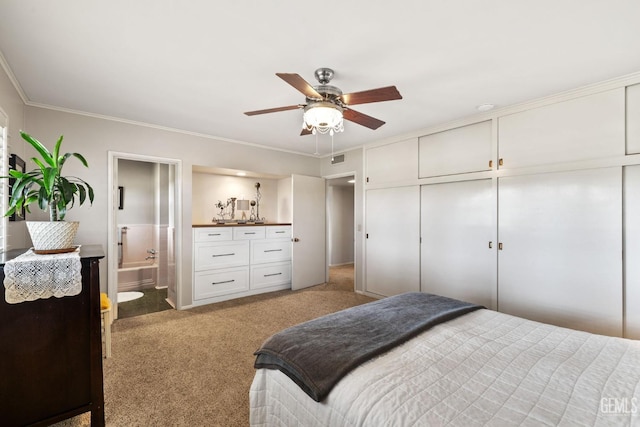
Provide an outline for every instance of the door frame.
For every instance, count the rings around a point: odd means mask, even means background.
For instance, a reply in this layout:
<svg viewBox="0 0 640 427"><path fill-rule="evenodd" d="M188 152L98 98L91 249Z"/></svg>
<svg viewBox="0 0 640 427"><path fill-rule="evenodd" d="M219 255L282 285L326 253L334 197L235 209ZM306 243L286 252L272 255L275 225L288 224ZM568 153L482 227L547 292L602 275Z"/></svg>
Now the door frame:
<svg viewBox="0 0 640 427"><path fill-rule="evenodd" d="M354 292L357 292L357 280L358 254L356 241L358 236L357 225L356 187L358 183L358 174L356 171L344 172L335 174L322 176L325 180L325 186L328 186L328 180L353 176L355 181L354 186L354 195L353 199L354 207L353 211L354 231L353 240L354 266L353 270L354 278ZM326 277L328 282L330 263L330 250L329 245L326 245L326 252L325 256L326 264ZM325 202L326 216L328 219L328 204L326 199L327 193L325 188ZM325 241L329 242L329 229L327 226L325 230L326 234Z"/></svg>
<svg viewBox="0 0 640 427"><path fill-rule="evenodd" d="M174 243L176 285L176 308L180 309L182 305L181 285L182 269L182 160L122 152L108 151L108 187L111 192L111 197L108 197L108 216L107 257L108 264L107 277L107 293L112 302L112 315L114 319L118 318L117 290L118 282L118 268L117 209L119 204L117 182L117 160L129 160L172 165L175 167L174 180L174 226L175 234Z"/></svg>

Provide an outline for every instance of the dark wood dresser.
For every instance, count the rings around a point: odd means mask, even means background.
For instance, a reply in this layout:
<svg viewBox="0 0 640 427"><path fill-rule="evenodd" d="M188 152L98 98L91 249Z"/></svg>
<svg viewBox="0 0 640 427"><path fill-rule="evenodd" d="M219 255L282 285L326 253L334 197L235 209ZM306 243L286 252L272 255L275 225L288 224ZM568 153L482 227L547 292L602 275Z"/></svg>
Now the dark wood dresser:
<svg viewBox="0 0 640 427"><path fill-rule="evenodd" d="M0 302L0 426L48 425L90 411L92 426L105 426L104 409L100 300L99 260L105 257L100 245L82 245L80 249L82 282L82 290L79 295L60 298L54 297L10 305L5 301L4 284L0 282L1 293ZM9 251L0 255L0 279L4 280L4 263L27 251L23 249Z"/></svg>

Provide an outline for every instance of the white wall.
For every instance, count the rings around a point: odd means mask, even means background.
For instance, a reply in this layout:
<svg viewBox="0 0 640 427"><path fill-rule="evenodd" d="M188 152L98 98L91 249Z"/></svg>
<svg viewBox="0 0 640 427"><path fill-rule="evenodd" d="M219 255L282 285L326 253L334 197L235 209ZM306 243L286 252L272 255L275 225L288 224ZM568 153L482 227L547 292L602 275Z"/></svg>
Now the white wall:
<svg viewBox="0 0 640 427"><path fill-rule="evenodd" d="M154 206L156 192L155 171L155 164L148 162L135 161L122 159L118 163L118 186L123 186L124 198L123 209L117 211L117 220L118 224L155 224L155 210Z"/></svg>
<svg viewBox="0 0 640 427"><path fill-rule="evenodd" d="M192 198L192 224L210 224L214 218L219 219L219 209L215 207L219 200L225 205L228 198L235 197L239 199L256 200L255 184L259 181L261 197L259 208L260 217L269 222L277 222L278 181L273 179L257 178L247 178L232 176L227 176L205 173L193 172L193 193L198 196ZM242 212L236 210L235 219L242 219ZM246 218L249 219L251 212L250 210L246 212Z"/></svg>
<svg viewBox="0 0 640 427"><path fill-rule="evenodd" d="M8 116L8 148L9 154L16 154L23 159L28 162L28 156L25 155L25 144L20 136L19 131L24 128L24 104L20 96L4 71L0 67L0 108ZM30 242L24 221L11 222L7 220L7 249L27 247Z"/></svg>
<svg viewBox="0 0 640 427"><path fill-rule="evenodd" d="M80 244L100 244L107 250L108 197L112 194L107 184L109 151L112 151L182 160L182 174L179 178L182 185L182 239L177 243L182 252L180 295L181 307L190 306L192 299L191 279L192 259L192 200L199 195L193 191L192 178L193 165L239 169L284 176L292 173L319 176L320 172L319 163L316 158L267 149L150 127L48 109L26 106L25 129L50 146L60 134L64 134L63 150L81 152L90 164L88 170L74 161L65 166L67 174L76 174L89 182L95 188L96 196L93 207L85 206L71 210L66 217L70 220L79 220L81 224L76 241ZM107 263L103 261L101 271L101 287L106 290L107 281L106 270Z"/></svg>

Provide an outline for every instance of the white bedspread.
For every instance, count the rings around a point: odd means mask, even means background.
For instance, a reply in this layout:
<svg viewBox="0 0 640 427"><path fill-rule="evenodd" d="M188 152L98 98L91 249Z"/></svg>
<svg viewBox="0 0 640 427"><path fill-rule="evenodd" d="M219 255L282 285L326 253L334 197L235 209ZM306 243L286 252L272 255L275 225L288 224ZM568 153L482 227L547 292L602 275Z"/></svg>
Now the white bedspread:
<svg viewBox="0 0 640 427"><path fill-rule="evenodd" d="M342 379L322 403L315 402L279 370L257 369L250 393L250 420L252 426L431 426L451 425L468 427L473 425L580 426L640 425L640 342L596 335L534 322L488 310L479 310L430 329L412 340L361 366Z"/></svg>

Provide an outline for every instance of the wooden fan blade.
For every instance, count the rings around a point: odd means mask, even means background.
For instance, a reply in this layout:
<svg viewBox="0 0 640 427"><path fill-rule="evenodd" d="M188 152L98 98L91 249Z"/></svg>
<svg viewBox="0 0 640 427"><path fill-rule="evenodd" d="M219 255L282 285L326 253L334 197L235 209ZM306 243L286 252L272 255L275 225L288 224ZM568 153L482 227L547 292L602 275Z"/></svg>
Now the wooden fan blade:
<svg viewBox="0 0 640 427"><path fill-rule="evenodd" d="M300 134L300 136L308 135L312 134L312 131L307 129L308 128L303 128Z"/></svg>
<svg viewBox="0 0 640 427"><path fill-rule="evenodd" d="M306 97L314 99L322 99L323 97L308 83L299 75L294 73L276 73L276 75L305 95Z"/></svg>
<svg viewBox="0 0 640 427"><path fill-rule="evenodd" d="M269 113L284 111L290 110L299 109L304 107L304 105L289 105L291 106L280 107L268 109L260 110L246 112L243 114L250 116Z"/></svg>
<svg viewBox="0 0 640 427"><path fill-rule="evenodd" d="M374 130L385 124L385 122L359 112L355 111L351 109L344 109L343 114L343 118Z"/></svg>
<svg viewBox="0 0 640 427"><path fill-rule="evenodd" d="M381 88L364 91L345 94L341 96L342 102L347 105L354 105L368 103L402 99L401 95L395 86L389 86Z"/></svg>

